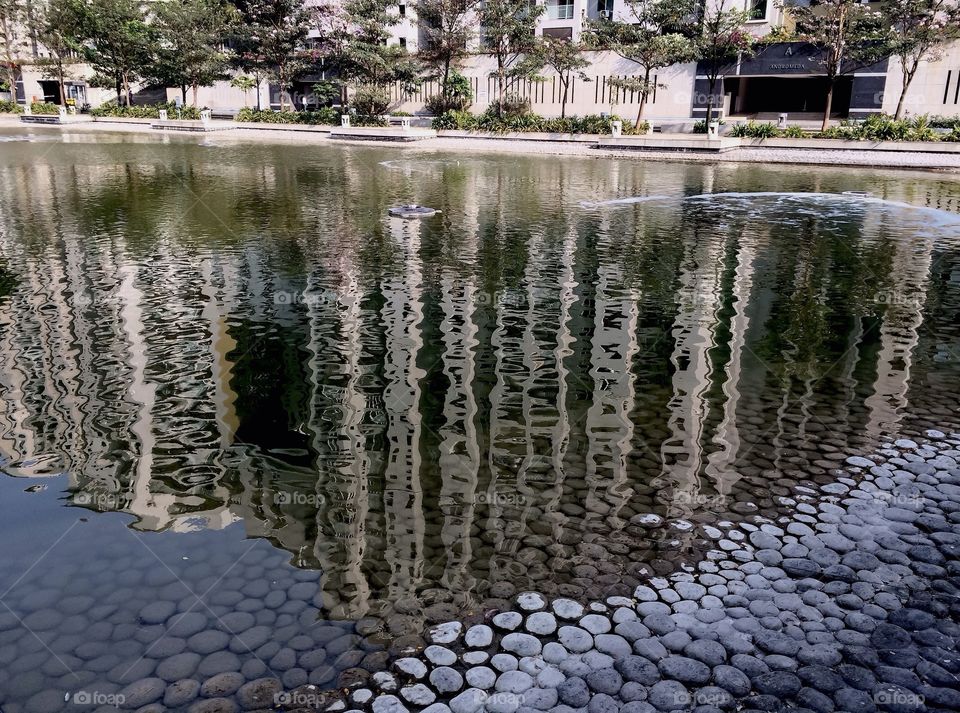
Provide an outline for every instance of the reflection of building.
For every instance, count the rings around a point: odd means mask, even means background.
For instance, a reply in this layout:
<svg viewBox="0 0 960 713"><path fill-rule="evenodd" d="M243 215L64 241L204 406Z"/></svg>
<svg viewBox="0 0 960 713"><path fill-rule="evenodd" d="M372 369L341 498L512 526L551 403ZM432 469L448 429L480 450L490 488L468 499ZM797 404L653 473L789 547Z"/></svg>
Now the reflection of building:
<svg viewBox="0 0 960 713"><path fill-rule="evenodd" d="M142 529L221 527L239 519L250 535L268 537L303 566L322 567L324 605L337 616L356 617L443 584L465 605L478 605L485 584L506 577L521 582L567 578L574 546L624 532L636 512L684 515L722 508L713 495L770 499L770 482L817 459L818 435L830 423L832 440L888 432L903 422L930 372L921 352L927 315L926 306L944 288L934 283L933 237L893 243L890 234L922 232L924 214L833 200L765 197L668 200L614 208L570 209L578 191L682 194L708 189L716 168L658 169L565 162L408 163L405 171L368 164L368 154L346 148L313 173L282 165L195 167L196 179L226 184L207 223L178 207L184 187L149 171L126 173L112 166L67 172L44 162L0 169L0 252L23 280L0 308L0 445L15 476L68 472L78 505L131 512ZM412 223L383 217L384 198L401 191L443 207L443 220ZM122 220L95 207L125 200L134 190L140 203ZM314 214L302 209L302 195L324 206ZM267 219L249 205L280 207ZM803 225L785 221L797 209Z"/></svg>

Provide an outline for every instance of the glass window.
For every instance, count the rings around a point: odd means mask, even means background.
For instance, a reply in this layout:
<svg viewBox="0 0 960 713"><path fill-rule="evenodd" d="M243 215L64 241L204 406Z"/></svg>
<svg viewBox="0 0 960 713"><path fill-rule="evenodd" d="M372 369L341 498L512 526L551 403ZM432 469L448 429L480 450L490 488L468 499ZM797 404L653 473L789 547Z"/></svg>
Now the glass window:
<svg viewBox="0 0 960 713"><path fill-rule="evenodd" d="M750 0L750 18L753 20L762 20L766 19L767 13L767 0Z"/></svg>
<svg viewBox="0 0 960 713"><path fill-rule="evenodd" d="M572 19L574 7L573 0L548 0L547 5L547 19L552 20L561 20Z"/></svg>

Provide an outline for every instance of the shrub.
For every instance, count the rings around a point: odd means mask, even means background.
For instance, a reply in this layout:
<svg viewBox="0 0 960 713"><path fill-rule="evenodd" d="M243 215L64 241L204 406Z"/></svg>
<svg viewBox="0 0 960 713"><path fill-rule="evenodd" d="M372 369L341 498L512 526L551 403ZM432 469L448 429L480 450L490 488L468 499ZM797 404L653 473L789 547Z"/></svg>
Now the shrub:
<svg viewBox="0 0 960 713"><path fill-rule="evenodd" d="M940 137L940 140L948 142L960 142L960 124L958 124L953 126L950 132L946 134L942 134Z"/></svg>
<svg viewBox="0 0 960 713"><path fill-rule="evenodd" d="M452 71L448 78L445 92L431 97L425 102L425 109L435 116L440 116L450 110L465 111L472 104L472 88L468 78L456 71Z"/></svg>
<svg viewBox="0 0 960 713"><path fill-rule="evenodd" d="M887 115L880 114L870 116L866 119L858 122L846 121L819 134L820 138L831 138L851 140L890 141L935 141L940 140L940 135L933 128L931 119L924 115L909 119L895 119Z"/></svg>
<svg viewBox="0 0 960 713"><path fill-rule="evenodd" d="M32 102L30 106L32 114L47 115L55 115L59 113L59 105L48 102Z"/></svg>
<svg viewBox="0 0 960 713"><path fill-rule="evenodd" d="M488 113L499 114L502 116L515 116L529 114L532 112L530 99L513 94L506 94L502 102L493 102L488 110Z"/></svg>
<svg viewBox="0 0 960 713"><path fill-rule="evenodd" d="M694 123L693 132L695 134L707 134L707 124L705 119L700 119L702 120L698 120ZM723 126L727 123L722 119L718 121L720 126Z"/></svg>
<svg viewBox="0 0 960 713"><path fill-rule="evenodd" d="M235 117L235 121L280 124L336 125L340 124L341 111L328 107L324 107L316 110L304 111L288 111L258 110L250 108L242 108Z"/></svg>
<svg viewBox="0 0 960 713"><path fill-rule="evenodd" d="M730 136L738 138L774 138L779 136L780 132L774 124L767 122L756 122L751 120L744 124L737 124L730 130Z"/></svg>
<svg viewBox="0 0 960 713"><path fill-rule="evenodd" d="M90 111L91 115L95 117L140 118L159 118L159 110L167 110L170 118L178 118L196 120L200 118L200 109L189 106L183 106L178 110L175 103L160 103L152 105L137 105L127 106L119 105L114 101L109 101Z"/></svg>
<svg viewBox="0 0 960 713"><path fill-rule="evenodd" d="M492 108L480 115L475 115L465 111L449 111L433 119L432 128L439 130L455 129L496 133L515 132L539 132L585 134L611 134L613 121L622 121L624 134L646 133L649 126L645 123L637 129L632 122L625 122L616 116L587 115L582 117L546 118L532 113L497 116Z"/></svg>
<svg viewBox="0 0 960 713"><path fill-rule="evenodd" d="M361 87L355 94L352 101L351 106L359 116L369 117L382 115L386 113L389 106L389 94L385 90L372 87Z"/></svg>
<svg viewBox="0 0 960 713"><path fill-rule="evenodd" d="M934 115L929 117L929 125L934 128L954 129L960 126L960 117L951 117Z"/></svg>
<svg viewBox="0 0 960 713"><path fill-rule="evenodd" d="M796 138L801 139L806 137L806 133L801 127L797 126L789 126L780 132L780 135L785 138Z"/></svg>
<svg viewBox="0 0 960 713"><path fill-rule="evenodd" d="M9 113L18 114L22 113L23 109L17 102L8 100L0 100L0 113Z"/></svg>

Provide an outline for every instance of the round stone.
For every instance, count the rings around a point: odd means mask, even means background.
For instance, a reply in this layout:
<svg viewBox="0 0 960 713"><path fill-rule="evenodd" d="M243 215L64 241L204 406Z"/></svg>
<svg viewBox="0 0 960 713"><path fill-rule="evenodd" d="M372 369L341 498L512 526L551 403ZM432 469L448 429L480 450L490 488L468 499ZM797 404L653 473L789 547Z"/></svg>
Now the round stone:
<svg viewBox="0 0 960 713"><path fill-rule="evenodd" d="M485 690L491 688L495 685L497 679L497 675L491 668L484 666L477 666L467 670L465 675L467 684L472 687Z"/></svg>
<svg viewBox="0 0 960 713"><path fill-rule="evenodd" d="M469 627L465 634L465 642L468 647L475 648L480 648L489 646L493 640L493 630L487 625L480 624Z"/></svg>
<svg viewBox="0 0 960 713"><path fill-rule="evenodd" d="M549 635L555 632L557 628L557 623L553 614L544 611L540 611L532 614L527 618L525 626L527 630L533 634L544 636Z"/></svg>
<svg viewBox="0 0 960 713"><path fill-rule="evenodd" d="M524 611L531 612L542 610L546 606L546 602L544 598L541 594L534 592L524 592L519 595L517 599L517 604L520 609Z"/></svg>
<svg viewBox="0 0 960 713"><path fill-rule="evenodd" d="M509 631L513 631L519 627L523 622L523 616L519 612L509 611L500 613L494 616L492 621L495 626L503 630Z"/></svg>
<svg viewBox="0 0 960 713"><path fill-rule="evenodd" d="M429 635L432 642L436 644L446 644L453 643L461 634L463 627L462 623L458 622L446 622L431 629Z"/></svg>
<svg viewBox="0 0 960 713"><path fill-rule="evenodd" d="M418 683L401 688L400 693L401 697L410 703L419 706L427 706L433 703L436 699L436 695L426 685Z"/></svg>
<svg viewBox="0 0 960 713"><path fill-rule="evenodd" d="M580 619L579 623L582 628L594 635L608 633L612 628L611 620L605 616L597 614L588 614Z"/></svg>
<svg viewBox="0 0 960 713"><path fill-rule="evenodd" d="M406 657L395 660L394 664L395 668L403 673L416 679L421 679L425 677L427 673L427 668L425 664L418 659L410 657Z"/></svg>
<svg viewBox="0 0 960 713"><path fill-rule="evenodd" d="M613 696L618 693L623 684L622 676L613 668L604 668L602 669L593 671L586 676L586 681L590 689L596 692Z"/></svg>
<svg viewBox="0 0 960 713"><path fill-rule="evenodd" d="M426 648L424 653L428 660L435 665L440 666L451 666L456 662L457 658L456 654L448 648L436 645L431 645Z"/></svg>
<svg viewBox="0 0 960 713"><path fill-rule="evenodd" d="M535 656L541 653L542 645L540 641L535 637L528 634L520 633L512 633L503 637L501 641L501 647L505 650L523 656Z"/></svg>
<svg viewBox="0 0 960 713"><path fill-rule="evenodd" d="M486 692L476 688L469 688L452 699L449 704L452 713L477 713L482 710L487 699Z"/></svg>
<svg viewBox="0 0 960 713"><path fill-rule="evenodd" d="M671 711L689 708L692 700L690 693L684 685L676 681L660 681L652 686L648 695L648 702L658 710L663 711Z"/></svg>
<svg viewBox="0 0 960 713"><path fill-rule="evenodd" d="M497 691L501 692L517 694L523 693L534 685L534 680L529 674L519 671L510 671L502 673L498 678L495 685Z"/></svg>
<svg viewBox="0 0 960 713"><path fill-rule="evenodd" d="M581 678L577 677L573 677L568 679L557 688L558 695L561 702L574 708L581 708L585 706L589 703L590 695L590 691L585 681Z"/></svg>
<svg viewBox="0 0 960 713"><path fill-rule="evenodd" d="M570 599L561 598L553 601L552 606L555 615L561 619L566 620L578 620L583 614L584 609L582 605L575 601Z"/></svg>
<svg viewBox="0 0 960 713"><path fill-rule="evenodd" d="M452 693L460 690L463 686L463 678L461 674L453 668L446 666L441 666L436 668L430 673L429 680L432 685L439 693L444 694Z"/></svg>
<svg viewBox="0 0 960 713"><path fill-rule="evenodd" d="M702 685L710 679L710 668L702 662L682 656L669 656L659 662L658 666L663 677L686 683Z"/></svg>
<svg viewBox="0 0 960 713"><path fill-rule="evenodd" d="M491 664L497 671L504 672L519 669L519 663L517 658L509 654L501 654L503 653L494 655L491 659Z"/></svg>
<svg viewBox="0 0 960 713"><path fill-rule="evenodd" d="M581 628L572 626L564 626L559 628L558 637L559 641L567 651L574 653L583 653L593 648L594 643L593 636L587 631Z"/></svg>
<svg viewBox="0 0 960 713"><path fill-rule="evenodd" d="M385 694L380 695L373 699L372 708L374 713L409 713L408 709L404 706L401 700L393 695Z"/></svg>

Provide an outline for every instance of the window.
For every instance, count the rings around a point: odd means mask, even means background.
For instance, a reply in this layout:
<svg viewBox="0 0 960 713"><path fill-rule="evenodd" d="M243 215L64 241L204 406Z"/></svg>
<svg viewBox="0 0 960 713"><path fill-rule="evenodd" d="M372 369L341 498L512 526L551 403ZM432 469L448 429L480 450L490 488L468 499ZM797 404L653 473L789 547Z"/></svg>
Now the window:
<svg viewBox="0 0 960 713"><path fill-rule="evenodd" d="M405 37L401 37L400 39L399 37L399 44L401 48L406 49L407 45L407 40Z"/></svg>
<svg viewBox="0 0 960 713"><path fill-rule="evenodd" d="M608 19L612 19L613 15L613 8L614 0L598 0L597 5L597 12L600 17Z"/></svg>
<svg viewBox="0 0 960 713"><path fill-rule="evenodd" d="M567 20L573 18L574 5L573 0L547 0L547 20Z"/></svg>
<svg viewBox="0 0 960 713"><path fill-rule="evenodd" d="M749 12L751 20L765 20L767 15L767 0L749 0Z"/></svg>
<svg viewBox="0 0 960 713"><path fill-rule="evenodd" d="M400 4L399 7L399 16L401 17L405 17L406 15L406 8L405 4Z"/></svg>

